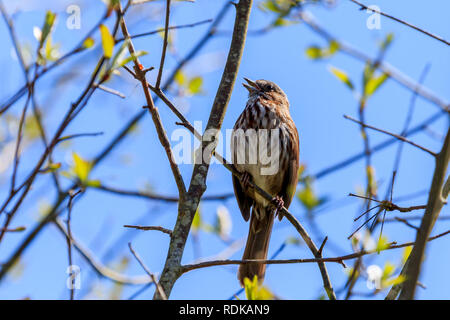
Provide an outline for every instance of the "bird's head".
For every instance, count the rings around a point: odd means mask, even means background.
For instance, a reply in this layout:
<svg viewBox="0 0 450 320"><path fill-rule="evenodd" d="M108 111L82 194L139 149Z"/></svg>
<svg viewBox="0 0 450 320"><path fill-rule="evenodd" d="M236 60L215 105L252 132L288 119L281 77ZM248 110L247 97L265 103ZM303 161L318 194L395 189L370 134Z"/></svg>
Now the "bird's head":
<svg viewBox="0 0 450 320"><path fill-rule="evenodd" d="M244 80L248 83L243 83L243 85L249 92L249 98L254 98L252 97L260 96L267 100L271 100L277 102L289 105L287 97L283 90L276 84L270 81L261 79L254 81L244 77Z"/></svg>

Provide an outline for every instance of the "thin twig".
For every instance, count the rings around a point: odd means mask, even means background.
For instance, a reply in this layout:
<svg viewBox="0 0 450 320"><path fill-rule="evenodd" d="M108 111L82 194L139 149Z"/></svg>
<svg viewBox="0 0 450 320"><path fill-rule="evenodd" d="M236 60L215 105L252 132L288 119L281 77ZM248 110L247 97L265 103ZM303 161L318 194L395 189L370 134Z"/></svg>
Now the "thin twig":
<svg viewBox="0 0 450 320"><path fill-rule="evenodd" d="M184 273L197 269L214 266L227 265L238 265L259 262L257 263L270 264L287 264L332 262L342 264L342 261L354 259L367 255L378 253L379 248L372 250L363 250L353 253L337 257L319 258L293 259L276 260L276 259L265 260L259 259L237 260L221 260L207 261L196 264L187 264L182 266L181 272ZM394 242L381 249L381 251L390 250L413 246L415 242L409 242L401 244L397 244ZM428 238L428 242L432 241L450 234L450 230Z"/></svg>
<svg viewBox="0 0 450 320"><path fill-rule="evenodd" d="M68 190L77 187L73 185L64 192L59 193L49 212L30 232L22 242L18 245L17 249L13 251L11 255L2 266L0 270L0 281L4 279L7 273L20 257L29 245L54 218L59 213L58 209L68 195ZM173 83L176 74L190 61L196 56L213 37L215 33L215 29L224 18L230 7L230 5L227 1L219 12L211 25L205 33L174 69L166 81L162 89L165 90ZM120 143L127 135L132 127L138 123L144 116L146 112L141 110L134 115L119 131L116 135L94 159L92 163L93 168L103 161ZM2 107L8 108L26 92L26 87L22 87L16 94L14 94L7 104ZM98 26L103 22L105 15L102 20L98 22L96 26L90 31L86 37L90 36L94 31L98 30ZM60 64L55 63L51 66L53 68ZM0 115L4 110L0 109ZM61 58L60 63L65 60ZM49 71L50 67L44 70ZM72 56L67 54L66 57ZM80 45L84 42L84 38Z"/></svg>
<svg viewBox="0 0 450 320"><path fill-rule="evenodd" d="M155 87L159 90L160 86L165 59L168 42L169 28L170 7L170 0L166 0L166 8L165 25L164 36L162 52L161 56L160 65L158 72L158 74Z"/></svg>
<svg viewBox="0 0 450 320"><path fill-rule="evenodd" d="M208 19L193 23L175 26L169 26L168 29L169 30L179 29L195 27L204 24L209 23L213 21L213 19ZM130 38L133 39L146 36L157 34L165 31L165 28L161 28L156 30L148 32L141 33L133 35L130 35ZM123 41L126 39L124 37L116 39L116 43L118 43Z"/></svg>
<svg viewBox="0 0 450 320"><path fill-rule="evenodd" d="M363 9L369 10L373 12L381 15L407 26L424 34L428 36L446 44L446 45L450 45L450 42L447 41L441 37L437 35L431 33L427 31L409 23L405 21L383 12L367 6L359 2L354 0L349 0L352 2L358 5Z"/></svg>
<svg viewBox="0 0 450 320"><path fill-rule="evenodd" d="M320 179L330 174L348 166L364 158L365 154L363 151L348 158L326 168L310 176L313 179ZM436 121L447 113L440 111L425 120L420 124L409 130L404 136L409 136L417 133L422 132L425 126ZM391 138L384 141L372 147L371 152L374 153L382 150L388 147L399 140L395 138Z"/></svg>
<svg viewBox="0 0 450 320"><path fill-rule="evenodd" d="M145 265L140 257L134 250L132 246L131 241L128 245L131 252L136 259L144 270L150 277L155 284L158 292L162 298L163 300L167 300L167 297L163 289L159 284L154 274L150 272L150 271L146 265Z"/></svg>
<svg viewBox="0 0 450 320"><path fill-rule="evenodd" d="M374 127L361 122L349 116L345 115L344 114L344 118L350 120L370 129L389 135L394 137L399 140L403 141L424 151L430 154L435 157L436 157L436 153L411 141L400 135L389 132L385 130Z"/></svg>
<svg viewBox="0 0 450 320"><path fill-rule="evenodd" d="M419 84L408 76L404 74L393 66L385 62L381 62L375 67L404 87L413 92L417 92L418 95L436 105L444 111L446 112L450 112L450 103L441 98L429 89L424 86ZM315 32L324 38L328 41L338 42L340 51L366 63L373 64L373 59L368 55L351 45L334 37L315 21L311 14L304 12L300 12L299 15L302 21Z"/></svg>
<svg viewBox="0 0 450 320"><path fill-rule="evenodd" d="M147 191L139 191L120 189L113 187L102 185L96 186L92 188L116 194L127 196L143 198L151 200L156 200L168 202L179 202L180 197L172 196L168 196L159 194L151 193ZM216 201L225 200L234 197L234 193L225 193L227 194L211 195L202 197L202 201Z"/></svg>
<svg viewBox="0 0 450 320"><path fill-rule="evenodd" d="M174 178L176 182L180 197L183 197L186 192L186 188L179 168L175 161L175 159L170 144L169 139L162 123L158 110L154 105L153 99L150 93L145 75L144 68L137 57L134 60L134 67L137 78L140 82L145 95L148 110L152 117L160 142L166 153ZM128 44L128 50L131 56L135 56L135 51L133 43L130 39L129 33L123 16L122 18L120 24L124 38L129 39ZM119 11L121 10L119 5Z"/></svg>
<svg viewBox="0 0 450 320"><path fill-rule="evenodd" d="M78 240L77 240L75 236L72 236L72 245L88 263L99 276L106 278L116 283L122 284L133 285L138 285L147 284L152 282L147 275L134 276L132 277L124 275L113 270L102 264L95 255ZM58 229L63 233L66 238L68 237L67 231L63 222L60 218L56 218L52 221Z"/></svg>
<svg viewBox="0 0 450 320"><path fill-rule="evenodd" d="M72 268L73 264L72 259L72 242L71 221L71 216L73 200L73 199L84 190L81 189L76 192L69 192L68 211L68 215L66 223L67 227L67 235L66 240L67 238L68 254L69 269L72 273ZM70 291L70 300L74 300L74 289L75 289L73 284L72 282L69 289ZM72 276L72 274L69 275Z"/></svg>
<svg viewBox="0 0 450 320"><path fill-rule="evenodd" d="M172 231L168 229L158 226L144 226L128 225L124 225L124 227L128 228L132 228L145 231L152 230L160 231L169 235L170 236L172 235Z"/></svg>

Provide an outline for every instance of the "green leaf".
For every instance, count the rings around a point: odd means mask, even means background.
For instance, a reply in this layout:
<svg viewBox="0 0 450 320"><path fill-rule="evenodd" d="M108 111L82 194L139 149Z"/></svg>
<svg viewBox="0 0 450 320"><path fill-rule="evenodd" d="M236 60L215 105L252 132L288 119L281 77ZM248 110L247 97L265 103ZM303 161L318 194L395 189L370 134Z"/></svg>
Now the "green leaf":
<svg viewBox="0 0 450 320"><path fill-rule="evenodd" d="M382 275L382 280L386 280L388 279L394 274L395 270L395 266L391 263L388 260L385 264Z"/></svg>
<svg viewBox="0 0 450 320"><path fill-rule="evenodd" d="M335 41L336 40L331 40L329 43L329 48L328 48L330 55L333 55L334 54L339 50L340 46L339 42Z"/></svg>
<svg viewBox="0 0 450 320"><path fill-rule="evenodd" d="M354 86L349 77L346 73L345 71L339 69L332 66L330 66L329 69L330 72L336 76L339 80L345 84L352 90L354 89Z"/></svg>
<svg viewBox="0 0 450 320"><path fill-rule="evenodd" d="M104 57L108 59L112 57L113 51L114 46L115 42L107 26L103 24L100 25L100 30L102 42L103 52L104 50Z"/></svg>
<svg viewBox="0 0 450 320"><path fill-rule="evenodd" d="M288 26L297 23L296 21L291 21L287 19L280 17L278 17L272 24L272 26L276 27L281 26Z"/></svg>
<svg viewBox="0 0 450 320"><path fill-rule="evenodd" d="M45 168L40 171L40 173L45 173L54 172L61 168L61 163L57 162L59 163L51 163Z"/></svg>
<svg viewBox="0 0 450 320"><path fill-rule="evenodd" d="M405 248L402 255L402 262L403 264L406 263L407 260L411 252L413 247L411 246L407 247L405 247Z"/></svg>
<svg viewBox="0 0 450 320"><path fill-rule="evenodd" d="M88 49L94 46L95 42L93 38L91 37L87 37L89 38L86 38L82 45L83 48Z"/></svg>
<svg viewBox="0 0 450 320"><path fill-rule="evenodd" d="M274 13L278 13L280 12L280 8L277 6L273 0L267 0L259 4L259 8L262 10L276 12Z"/></svg>
<svg viewBox="0 0 450 320"><path fill-rule="evenodd" d="M313 210L313 209L321 204L326 201L326 198L318 198L315 193L311 185L311 183L307 182L302 190L301 190L297 193L297 197L305 208L309 211Z"/></svg>
<svg viewBox="0 0 450 320"><path fill-rule="evenodd" d="M380 46L383 51L387 49L392 42L394 38L394 34L392 33L388 33L385 40L382 42Z"/></svg>
<svg viewBox="0 0 450 320"><path fill-rule="evenodd" d="M197 234L202 224L202 220L200 210L200 206L198 207L192 222L191 229L194 234Z"/></svg>
<svg viewBox="0 0 450 320"><path fill-rule="evenodd" d="M389 77L385 72L377 77L371 77L368 81L365 86L365 93L367 97L369 97L386 81Z"/></svg>
<svg viewBox="0 0 450 320"><path fill-rule="evenodd" d="M191 79L190 80L188 86L188 90L190 94L197 94L201 92L203 90L201 90L203 82L203 78L198 76Z"/></svg>
<svg viewBox="0 0 450 320"><path fill-rule="evenodd" d="M128 39L126 40L125 40L117 51L111 61L110 66L107 70L108 73L117 69L120 67L120 61L122 61L125 59L124 57L126 53L126 49L130 40Z"/></svg>
<svg viewBox="0 0 450 320"><path fill-rule="evenodd" d="M259 285L257 276L255 275L252 281L248 278L244 278L244 285L246 296L248 300L269 300L274 298L274 296L270 290L267 287Z"/></svg>
<svg viewBox="0 0 450 320"><path fill-rule="evenodd" d="M328 58L335 54L339 49L340 45L337 41L333 40L331 42L330 40L328 47L324 48L322 48L318 46L311 46L306 49L305 54L306 54L308 58L315 60L319 59Z"/></svg>
<svg viewBox="0 0 450 320"><path fill-rule="evenodd" d="M136 52L132 55L131 55L119 62L118 61L118 66L121 67L122 67L128 63L135 60L137 58L141 56L147 55L149 53L141 50Z"/></svg>
<svg viewBox="0 0 450 320"><path fill-rule="evenodd" d="M73 168L73 172L78 179L83 183L85 183L86 182L92 167L92 163L80 157L77 153L73 152L72 157L73 155L73 160L74 164Z"/></svg>
<svg viewBox="0 0 450 320"><path fill-rule="evenodd" d="M56 14L51 12L52 11L47 11L46 14L45 19L40 38L40 47L42 47L45 41L50 34L54 25L56 18Z"/></svg>
<svg viewBox="0 0 450 320"><path fill-rule="evenodd" d="M378 241L377 243L376 250L378 252L382 251L388 248L389 246L388 239L384 236L382 236Z"/></svg>
<svg viewBox="0 0 450 320"><path fill-rule="evenodd" d="M186 77L182 71L181 70L179 71L175 74L175 82L180 86L184 86L186 82Z"/></svg>
<svg viewBox="0 0 450 320"><path fill-rule="evenodd" d="M399 275L398 277L384 281L382 284L383 284L383 287L388 287L396 285L403 283L406 279L407 278L403 275Z"/></svg>
<svg viewBox="0 0 450 320"><path fill-rule="evenodd" d="M85 185L89 187L97 188L101 186L101 181L99 180L87 180L89 181L85 182Z"/></svg>
<svg viewBox="0 0 450 320"><path fill-rule="evenodd" d="M323 58L323 53L321 48L316 46L310 46L305 50L305 54L311 59L316 59Z"/></svg>

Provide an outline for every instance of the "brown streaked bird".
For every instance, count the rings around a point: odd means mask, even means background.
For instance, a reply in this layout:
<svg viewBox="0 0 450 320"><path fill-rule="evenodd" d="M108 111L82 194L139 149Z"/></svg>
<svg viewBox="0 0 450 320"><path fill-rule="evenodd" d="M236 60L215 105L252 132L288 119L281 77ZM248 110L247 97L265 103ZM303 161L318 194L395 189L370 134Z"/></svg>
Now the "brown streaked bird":
<svg viewBox="0 0 450 320"><path fill-rule="evenodd" d="M235 124L232 135L231 152L233 163L238 171L242 173L241 179L233 176L233 185L236 198L243 217L247 222L250 218L250 223L247 241L242 259L267 259L268 247L275 215L283 206L288 208L294 195L298 179L299 157L299 139L298 132L289 112L289 102L286 95L280 87L274 83L266 80L258 80L254 81L244 78L247 83L242 84L249 92L249 98L245 108ZM239 280L242 286L246 277L252 280L256 274L261 284L264 279L266 264L256 263L240 264L238 275ZM256 193L249 183L250 180L274 197L271 202ZM270 162L266 160L270 157Z"/></svg>

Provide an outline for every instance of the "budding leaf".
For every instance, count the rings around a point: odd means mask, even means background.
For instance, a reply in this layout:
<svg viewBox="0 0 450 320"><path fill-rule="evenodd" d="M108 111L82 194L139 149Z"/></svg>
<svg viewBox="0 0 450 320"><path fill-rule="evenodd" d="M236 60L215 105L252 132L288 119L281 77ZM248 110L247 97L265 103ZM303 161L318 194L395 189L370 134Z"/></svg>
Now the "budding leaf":
<svg viewBox="0 0 450 320"><path fill-rule="evenodd" d="M88 49L92 47L95 43L94 39L90 37L88 37L83 43L82 47L86 49Z"/></svg>
<svg viewBox="0 0 450 320"><path fill-rule="evenodd" d="M47 11L46 13L45 20L40 37L40 46L41 48L43 44L46 39L51 32L56 19L56 14L51 12L52 11Z"/></svg>
<svg viewBox="0 0 450 320"><path fill-rule="evenodd" d="M345 84L352 90L354 89L354 86L346 72L332 66L330 66L329 69L330 72L336 76L339 80Z"/></svg>
<svg viewBox="0 0 450 320"><path fill-rule="evenodd" d="M385 73L382 74L376 77L371 77L366 84L365 89L366 96L371 96L386 80L390 77Z"/></svg>
<svg viewBox="0 0 450 320"><path fill-rule="evenodd" d="M100 30L102 42L103 52L104 50L104 57L108 59L112 57L113 51L114 46L115 42L107 26L102 24L100 26Z"/></svg>
<svg viewBox="0 0 450 320"><path fill-rule="evenodd" d="M244 285L246 296L248 300L269 300L274 298L274 296L270 290L266 287L259 284L258 281L256 274L253 279L253 280L248 279L250 278L244 278Z"/></svg>
<svg viewBox="0 0 450 320"><path fill-rule="evenodd" d="M201 88L203 83L203 79L200 77L198 76L191 79L190 80L188 85L188 89L190 94L197 94L201 92Z"/></svg>
<svg viewBox="0 0 450 320"><path fill-rule="evenodd" d="M135 54L129 56L118 63L120 68L121 67L122 67L128 63L135 60L137 58L141 56L143 56L149 54L145 51L140 50L140 51L135 52Z"/></svg>
<svg viewBox="0 0 450 320"><path fill-rule="evenodd" d="M92 167L92 165L89 161L85 160L78 155L75 151L72 155L73 155L73 159L74 163L73 171L76 177L82 182L86 182L88 178L88 176Z"/></svg>

